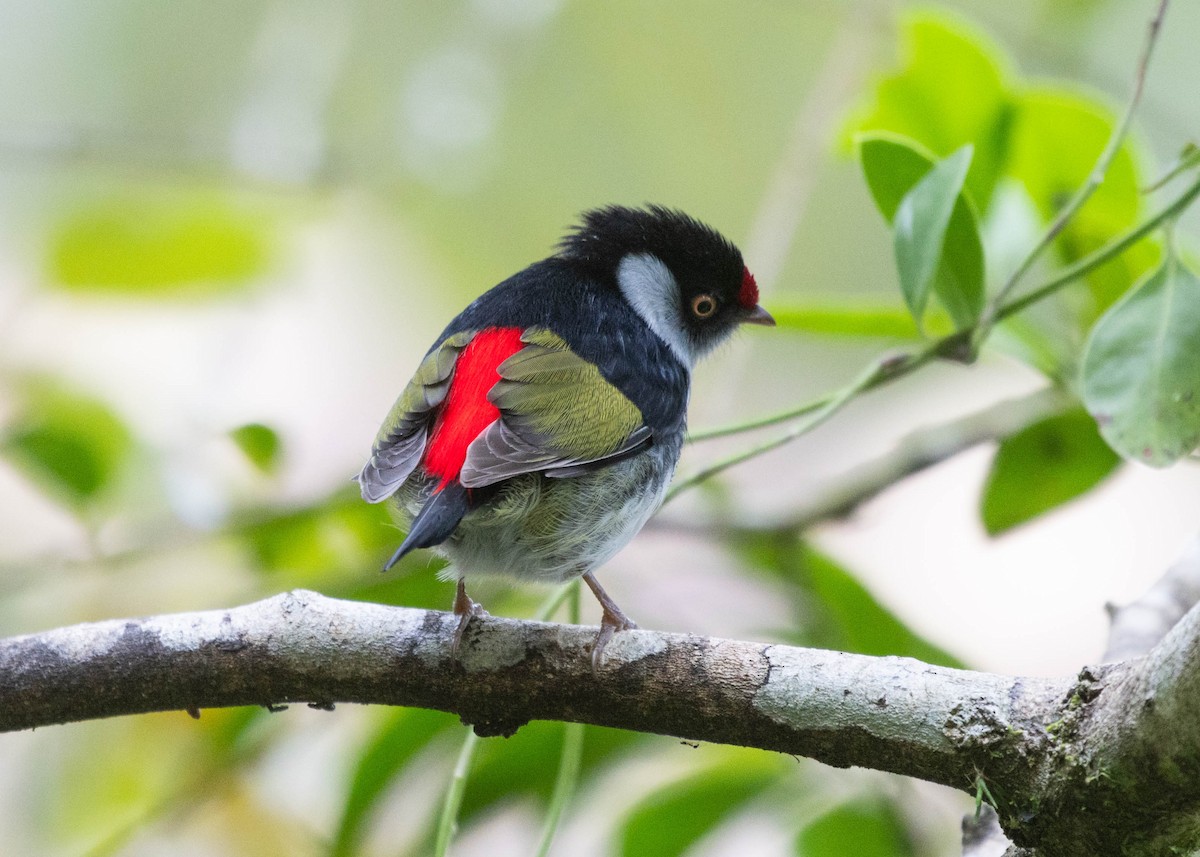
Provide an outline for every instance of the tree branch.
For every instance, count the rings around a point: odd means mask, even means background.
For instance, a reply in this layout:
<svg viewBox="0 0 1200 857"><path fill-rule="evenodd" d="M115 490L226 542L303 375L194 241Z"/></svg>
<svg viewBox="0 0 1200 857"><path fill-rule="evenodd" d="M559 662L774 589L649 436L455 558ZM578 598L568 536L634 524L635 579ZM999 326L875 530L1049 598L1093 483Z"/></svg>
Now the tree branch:
<svg viewBox="0 0 1200 857"><path fill-rule="evenodd" d="M1183 554L1145 594L1124 607L1107 604L1111 622L1108 644L1103 659L1107 663L1148 655L1194 606L1200 602L1200 535L1188 545ZM1007 857L1020 857L1022 850L1015 847L1006 852L1005 848L1011 844L1002 830L996 813L987 807L977 818L969 816L963 821L963 857L990 857L1003 854Z"/></svg>
<svg viewBox="0 0 1200 857"><path fill-rule="evenodd" d="M1071 682L1013 678L931 666L915 661L644 631L620 633L607 648L604 667L593 674L587 651L595 632L583 627L488 618L473 622L456 661L450 649L455 620L450 614L330 599L311 592L297 591L234 609L88 624L0 641L0 731L87 719L162 710L304 702L323 707L340 701L418 706L458 713L482 735L509 734L531 719L569 720L806 755L840 767L861 764L968 789L977 766L1017 733L1040 734L1047 713Z"/></svg>
<svg viewBox="0 0 1200 857"><path fill-rule="evenodd" d="M1200 720L1194 716L1200 701L1200 606L1193 607L1148 655L1108 668L1084 669L1066 707L1063 719L1050 727L1061 743L1042 769L1045 786L1037 790L1038 802L1001 808L1001 820L1009 836L1020 845L1038 844L1039 854L1121 854L1154 857L1190 853L1200 845L1200 805L1195 784L1200 781Z"/></svg>
<svg viewBox="0 0 1200 857"><path fill-rule="evenodd" d="M1122 607L1107 605L1111 623L1107 648L1103 657L1104 662L1114 662L1146 654L1159 643L1190 609L1200 601L1200 537L1196 537L1189 545L1183 554L1151 588L1135 601Z"/></svg>
<svg viewBox="0 0 1200 857"><path fill-rule="evenodd" d="M1109 138L1085 182L1066 203L1035 245L989 303L977 327L975 342L980 343L985 339L1007 299L1037 259L1063 230L1087 201L1101 185L1131 126L1134 114L1141 99L1149 66L1170 0L1159 0L1159 5L1148 26L1148 30L1134 77L1132 92L1123 114L1111 133Z"/></svg>
<svg viewBox="0 0 1200 857"><path fill-rule="evenodd" d="M573 721L804 755L835 766L857 765L925 779L972 793L984 783L1008 835L1018 846L1065 857L1111 853L1158 855L1186 839L1200 812L1200 721L1192 715L1200 703L1200 607L1194 607L1146 658L1086 669L1074 680L1011 677L938 667L911 660L644 631L621 632L610 644L602 668L593 673L588 655L592 628L488 618L472 622L457 659L450 650L456 620L451 614L330 599L312 592L296 591L235 609L95 623L0 641L0 731L160 710L304 702L323 708L341 702L418 706L457 713L481 735L509 735L530 719Z"/></svg>
<svg viewBox="0 0 1200 857"><path fill-rule="evenodd" d="M686 532L694 535L719 536L802 532L824 521L850 516L862 505L901 481L981 444L1005 439L1037 421L1063 411L1070 403L1069 397L1057 388L1047 387L1023 396L1003 400L983 409L943 423L921 427L898 439L893 448L877 458L869 460L840 476L824 490L812 492L785 516L758 521L740 520L731 512L723 510L719 520L685 520L656 516L646 525L660 531Z"/></svg>

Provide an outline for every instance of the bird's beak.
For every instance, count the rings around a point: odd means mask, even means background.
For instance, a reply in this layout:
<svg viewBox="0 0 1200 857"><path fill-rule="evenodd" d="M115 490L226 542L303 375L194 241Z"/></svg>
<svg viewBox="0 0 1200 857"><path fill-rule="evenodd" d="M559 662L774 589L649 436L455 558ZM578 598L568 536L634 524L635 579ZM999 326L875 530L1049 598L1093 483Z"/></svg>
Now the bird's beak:
<svg viewBox="0 0 1200 857"><path fill-rule="evenodd" d="M767 310L760 305L756 305L749 313L740 319L740 323L749 324L753 324L772 327L776 325L776 321Z"/></svg>

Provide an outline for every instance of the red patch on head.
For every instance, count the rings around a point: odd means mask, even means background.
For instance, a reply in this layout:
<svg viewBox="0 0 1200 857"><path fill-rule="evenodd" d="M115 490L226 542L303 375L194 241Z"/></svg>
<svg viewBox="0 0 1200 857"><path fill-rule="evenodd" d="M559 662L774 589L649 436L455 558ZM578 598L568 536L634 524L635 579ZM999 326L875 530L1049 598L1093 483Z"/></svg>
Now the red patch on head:
<svg viewBox="0 0 1200 857"><path fill-rule="evenodd" d="M438 491L460 475L469 444L500 416L500 412L487 398L488 392L500 378L496 368L523 347L520 328L489 328L476 334L458 357L449 391L436 419L425 454L424 466L427 473L441 480Z"/></svg>
<svg viewBox="0 0 1200 857"><path fill-rule="evenodd" d="M759 291L754 276L749 272L748 268L744 267L741 285L738 296L738 301L741 306L747 309L752 309L758 305L759 297Z"/></svg>

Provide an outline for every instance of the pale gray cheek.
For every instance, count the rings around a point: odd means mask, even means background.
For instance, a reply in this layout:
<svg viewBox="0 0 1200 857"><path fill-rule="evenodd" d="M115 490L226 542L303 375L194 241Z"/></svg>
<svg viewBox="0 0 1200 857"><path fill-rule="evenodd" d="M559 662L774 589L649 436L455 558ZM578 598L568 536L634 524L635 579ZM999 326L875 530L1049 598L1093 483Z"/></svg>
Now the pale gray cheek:
<svg viewBox="0 0 1200 857"><path fill-rule="evenodd" d="M653 254L631 254L624 257L618 266L617 277L619 288L626 299L647 325L674 353L684 365L691 368L696 356L692 350L690 339L685 332L679 309L679 288L667 266Z"/></svg>

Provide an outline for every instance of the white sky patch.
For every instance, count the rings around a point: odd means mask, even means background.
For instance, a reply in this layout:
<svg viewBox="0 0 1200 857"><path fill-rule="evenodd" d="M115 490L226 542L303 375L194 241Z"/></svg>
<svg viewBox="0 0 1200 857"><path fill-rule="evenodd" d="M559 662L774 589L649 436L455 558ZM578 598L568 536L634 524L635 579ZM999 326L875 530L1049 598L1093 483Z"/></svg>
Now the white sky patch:
<svg viewBox="0 0 1200 857"><path fill-rule="evenodd" d="M324 167L326 152L327 105L341 68L350 30L347 7L337 4L322 4L311 2L283 2L274 4L268 12L251 55L247 95L230 133L231 158L236 166L248 173L268 179L301 182L311 180Z"/></svg>
<svg viewBox="0 0 1200 857"><path fill-rule="evenodd" d="M449 181L460 187L469 186L482 174L483 155L493 137L502 112L502 92L499 82L499 73L480 51L457 47L449 47L417 63L401 92L397 128L398 142L407 167L422 179L439 183Z"/></svg>

